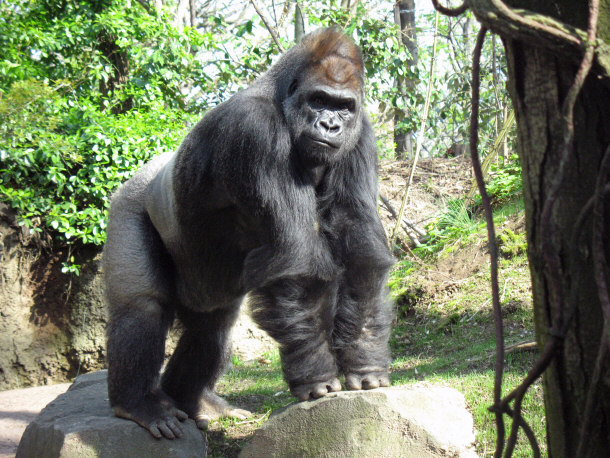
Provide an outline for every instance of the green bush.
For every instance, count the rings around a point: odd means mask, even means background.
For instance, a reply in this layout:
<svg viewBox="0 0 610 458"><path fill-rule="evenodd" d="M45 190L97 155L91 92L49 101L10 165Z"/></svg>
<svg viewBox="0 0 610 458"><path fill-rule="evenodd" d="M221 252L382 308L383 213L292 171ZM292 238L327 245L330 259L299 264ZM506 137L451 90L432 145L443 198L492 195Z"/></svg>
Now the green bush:
<svg viewBox="0 0 610 458"><path fill-rule="evenodd" d="M513 154L510 158L506 165L500 166L493 166L490 174L490 178L486 188L493 205L501 205L509 201L522 193L522 178L521 176L522 170L516 154ZM480 195L476 203L480 205Z"/></svg>
<svg viewBox="0 0 610 458"><path fill-rule="evenodd" d="M7 95L0 100L0 192L3 199L19 212L21 223L36 231L49 229L68 243L103 244L105 235L105 214L111 193L139 167L156 154L174 149L185 132L185 121L190 118L180 112L165 109L159 104L154 111L130 111L123 115L116 116L82 100L79 106L59 94L58 87L52 88L46 83L30 79L14 83Z"/></svg>

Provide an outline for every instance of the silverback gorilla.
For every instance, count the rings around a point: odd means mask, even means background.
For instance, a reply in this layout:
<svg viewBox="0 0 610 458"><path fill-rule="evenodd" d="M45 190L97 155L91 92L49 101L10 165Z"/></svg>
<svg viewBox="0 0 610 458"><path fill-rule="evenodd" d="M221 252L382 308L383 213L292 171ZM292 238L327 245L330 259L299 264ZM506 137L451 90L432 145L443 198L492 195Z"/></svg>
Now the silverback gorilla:
<svg viewBox="0 0 610 458"><path fill-rule="evenodd" d="M175 154L162 155L149 162L118 190L112 200L104 260L105 281L110 310L107 348L109 400L117 416L137 421L155 437L173 438L182 436L180 421L190 416L203 429L211 419L226 415L244 418L249 412L235 408L214 393L215 383L225 368L230 352L228 337L244 295L249 292L254 320L279 343L284 375L294 396L303 401L342 389L338 374L344 374L346 388L354 390L388 386L390 307L386 297L385 280L393 262L376 209L377 163L376 141L369 121L363 110L363 61L358 47L338 29L330 28L310 33L252 85L210 111L189 133ZM166 333L177 315L184 328L180 341L161 377Z"/></svg>

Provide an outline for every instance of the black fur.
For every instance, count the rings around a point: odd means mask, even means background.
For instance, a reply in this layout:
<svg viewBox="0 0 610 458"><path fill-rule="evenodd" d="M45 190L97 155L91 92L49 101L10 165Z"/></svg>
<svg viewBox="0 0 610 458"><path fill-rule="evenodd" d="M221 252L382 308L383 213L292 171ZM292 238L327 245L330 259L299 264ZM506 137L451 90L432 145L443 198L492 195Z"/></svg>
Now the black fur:
<svg viewBox="0 0 610 458"><path fill-rule="evenodd" d="M377 160L375 136L362 108L363 67L359 52L352 42L335 29L325 29L309 35L252 85L208 113L189 133L175 155L158 156L121 187L113 199L104 258L107 291L111 315L108 336L109 397L117 415L137 421L157 436L178 437L182 410L202 424L219 415L248 415L226 404L212 392L228 360L228 335L243 297L249 292L255 321L279 343L284 373L293 393L302 400L341 388L337 378L343 372L349 389L371 388L388 384L388 341L392 312L386 298L385 282L392 260L376 210ZM176 314L186 330L160 381L166 333Z"/></svg>

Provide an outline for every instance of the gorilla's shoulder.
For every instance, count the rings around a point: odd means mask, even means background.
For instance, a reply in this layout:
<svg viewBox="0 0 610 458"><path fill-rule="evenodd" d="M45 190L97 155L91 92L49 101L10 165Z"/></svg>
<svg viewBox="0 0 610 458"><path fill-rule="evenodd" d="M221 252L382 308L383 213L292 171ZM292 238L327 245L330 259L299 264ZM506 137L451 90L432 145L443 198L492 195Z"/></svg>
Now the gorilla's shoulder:
<svg viewBox="0 0 610 458"><path fill-rule="evenodd" d="M257 123L270 122L278 122L283 118L281 106L277 103L268 95L259 91L248 90L244 90L237 93L217 108L221 108L237 122L256 121Z"/></svg>

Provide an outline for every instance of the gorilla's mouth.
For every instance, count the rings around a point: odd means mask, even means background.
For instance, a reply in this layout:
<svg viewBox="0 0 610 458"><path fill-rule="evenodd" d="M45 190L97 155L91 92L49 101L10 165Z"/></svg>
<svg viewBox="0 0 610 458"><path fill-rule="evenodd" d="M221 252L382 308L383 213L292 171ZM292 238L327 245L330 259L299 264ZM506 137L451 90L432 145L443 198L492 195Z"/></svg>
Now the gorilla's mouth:
<svg viewBox="0 0 610 458"><path fill-rule="evenodd" d="M309 142L315 145L318 145L326 148L330 148L335 149L339 148L339 145L328 140L320 137L314 136L308 134L307 136L309 140Z"/></svg>

